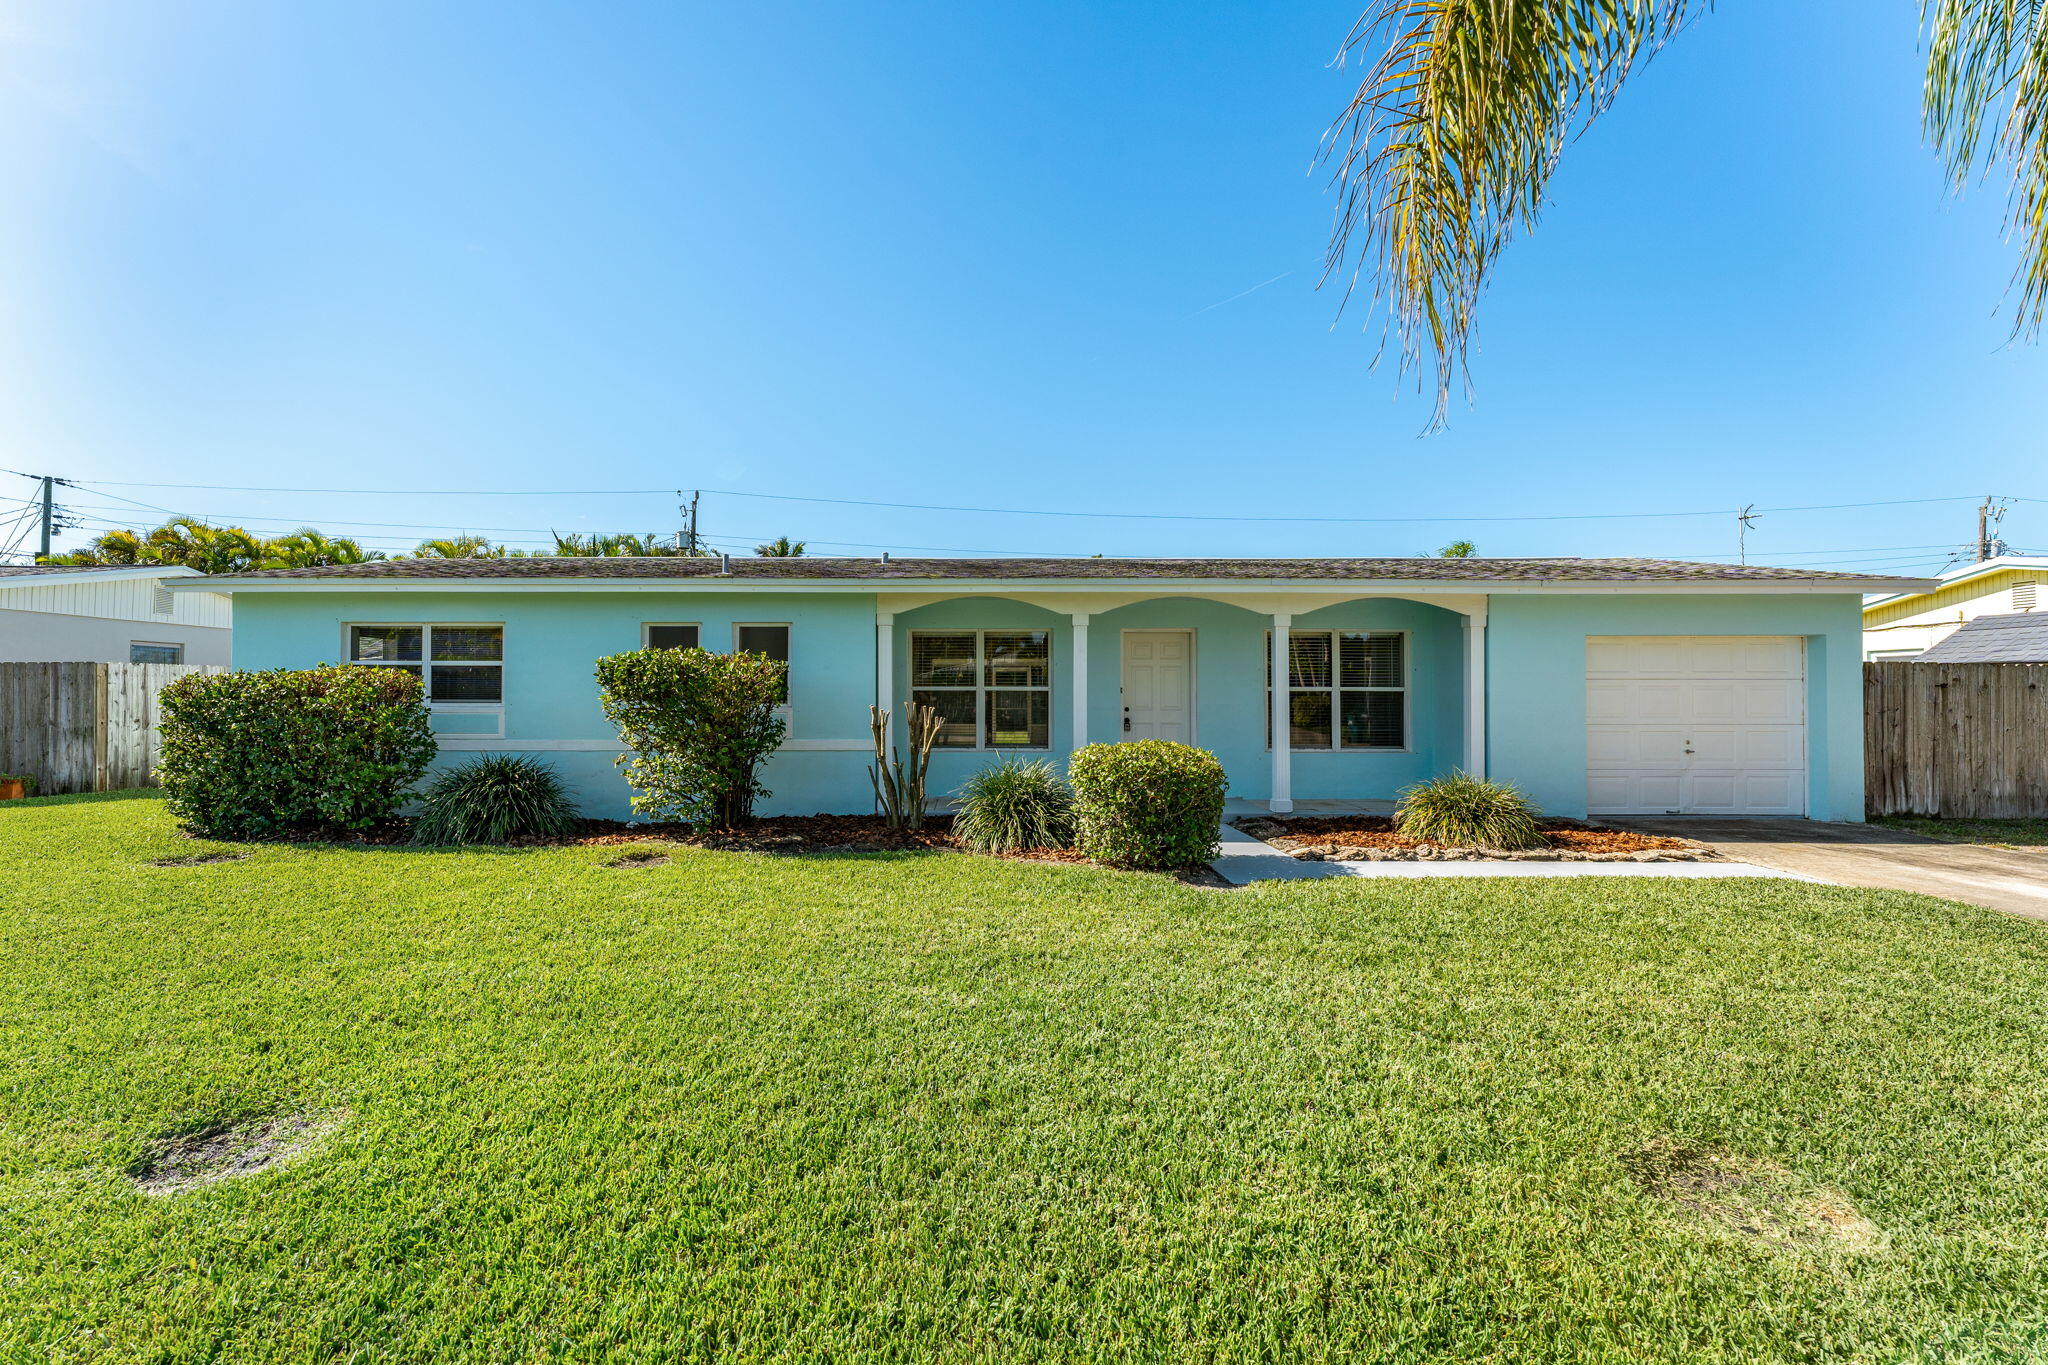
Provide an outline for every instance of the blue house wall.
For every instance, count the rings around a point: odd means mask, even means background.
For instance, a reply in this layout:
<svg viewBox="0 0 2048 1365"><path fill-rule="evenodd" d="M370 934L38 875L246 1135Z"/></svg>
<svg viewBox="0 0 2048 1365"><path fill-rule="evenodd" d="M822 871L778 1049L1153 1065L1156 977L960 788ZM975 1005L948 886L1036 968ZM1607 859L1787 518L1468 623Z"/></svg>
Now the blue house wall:
<svg viewBox="0 0 2048 1365"><path fill-rule="evenodd" d="M1785 635L1805 638L1809 816L1817 820L1860 821L1864 818L1862 736L1861 597L1856 594L1586 594L1495 594L1489 610L1488 689L1489 776L1519 785L1549 813L1576 816L1586 813L1586 642L1590 636L1673 635Z"/></svg>
<svg viewBox="0 0 2048 1365"><path fill-rule="evenodd" d="M628 819L630 793L616 767L617 737L602 717L593 671L595 658L640 647L643 622L696 622L706 648L730 648L735 622L791 624L790 741L767 765L765 814L869 811L868 707L874 698L877 598L868 593L607 591L243 591L235 600L235 663L242 668L300 667L345 658L348 623L504 623L504 739L479 740L477 716L438 713L435 728L452 744L437 762L457 762L479 747L534 754L556 765L589 815ZM1598 635L1783 634L1806 638L1810 811L1817 818L1855 820L1862 816L1860 598L1853 594L1504 593L1491 597L1487 636L1489 773L1522 786L1552 814L1583 815L1586 796L1586 639ZM1122 632L1141 628L1193 631L1197 744L1218 753L1237 798L1264 799L1270 794L1270 755L1266 740L1266 612L1201 598L1163 596L1090 616L1088 738L1099 743L1120 736ZM1293 798L1392 798L1403 786L1463 765L1466 674L1463 617L1445 608L1403 599L1366 597L1294 615L1292 628L1405 632L1411 742L1401 751L1296 751L1291 758ZM978 596L951 599L895 615L894 710L911 691L909 635L919 629L1047 629L1053 638L1051 760L1063 762L1071 737L1073 627L1069 615L1013 598ZM977 767L1011 751L939 750L933 756L930 792L947 796Z"/></svg>
<svg viewBox="0 0 2048 1365"><path fill-rule="evenodd" d="M235 663L242 668L300 667L345 659L348 623L504 623L504 740L490 747L501 752L528 753L554 764L590 817L629 819L631 793L616 765L619 738L603 717L594 674L596 658L641 647L643 622L695 622L706 648L730 649L735 623L791 623L790 740L798 745L838 743L841 749L786 748L766 764L763 779L774 793L763 813L856 812L870 809L868 710L874 687L875 604L871 594L561 592L372 592L240 593L236 602ZM436 732L457 741L470 724L436 715ZM463 761L471 751L444 749L435 766Z"/></svg>

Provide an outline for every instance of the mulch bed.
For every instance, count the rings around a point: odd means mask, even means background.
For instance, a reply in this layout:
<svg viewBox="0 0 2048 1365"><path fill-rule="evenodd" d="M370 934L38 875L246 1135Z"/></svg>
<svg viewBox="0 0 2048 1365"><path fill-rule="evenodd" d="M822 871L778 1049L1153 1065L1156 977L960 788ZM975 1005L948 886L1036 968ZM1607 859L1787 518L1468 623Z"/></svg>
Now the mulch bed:
<svg viewBox="0 0 2048 1365"><path fill-rule="evenodd" d="M744 829L699 831L683 824L585 820L577 834L525 837L509 841L512 847L604 846L655 843L731 851L795 855L913 851L973 853L950 833L951 815L928 815L922 830L891 830L878 815L824 815L764 817ZM247 842L317 843L377 846L405 845L410 837L410 821L400 819L361 831L323 829L297 830ZM984 855L1023 861L1089 864L1090 860L1074 849L1034 848ZM1193 885L1216 885L1220 881L1205 867L1178 870L1170 874Z"/></svg>
<svg viewBox="0 0 2048 1365"><path fill-rule="evenodd" d="M1547 842L1543 848L1515 852L1436 846L1400 835L1391 817L1358 815L1322 817L1252 817L1233 822L1239 829L1298 858L1310 861L1379 861L1383 860L1494 859L1533 861L1709 861L1717 856L1705 845L1695 841L1597 826L1559 817L1538 822Z"/></svg>
<svg viewBox="0 0 2048 1365"><path fill-rule="evenodd" d="M701 831L675 824L637 824L600 820L586 820L584 833L562 838L543 838L515 841L524 845L611 845L652 841L728 851L789 854L860 853L902 851L970 852L950 833L951 815L928 815L921 830L892 830L876 815L822 815L765 817L742 829ZM1018 860L1084 863L1089 860L1072 849L1026 849L995 855Z"/></svg>

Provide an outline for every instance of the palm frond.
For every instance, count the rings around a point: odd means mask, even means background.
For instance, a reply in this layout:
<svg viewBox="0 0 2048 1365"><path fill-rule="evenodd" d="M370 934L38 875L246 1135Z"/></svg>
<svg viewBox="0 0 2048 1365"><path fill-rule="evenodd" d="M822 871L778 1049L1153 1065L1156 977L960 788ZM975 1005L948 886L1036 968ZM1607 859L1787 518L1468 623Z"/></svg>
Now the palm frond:
<svg viewBox="0 0 2048 1365"><path fill-rule="evenodd" d="M1671 38L1708 0L1376 0L1343 43L1339 62L1372 59L1354 97L1327 134L1320 164L1330 166L1337 202L1323 280L1342 279L1347 302L1363 274L1370 277L1386 324L1398 340L1403 371L1428 363L1436 371L1435 425L1442 422L1453 381L1464 378L1475 310L1499 253L1516 232L1534 224L1562 147L1604 110L1637 65Z"/></svg>
<svg viewBox="0 0 2048 1365"><path fill-rule="evenodd" d="M2037 334L2048 306L2048 4L2042 0L1925 0L1922 13L1930 47L1924 98L1924 125L1958 189L2001 164L2011 166L2012 186L2009 229L2021 242L2022 256L2013 281L2017 290L2014 336Z"/></svg>

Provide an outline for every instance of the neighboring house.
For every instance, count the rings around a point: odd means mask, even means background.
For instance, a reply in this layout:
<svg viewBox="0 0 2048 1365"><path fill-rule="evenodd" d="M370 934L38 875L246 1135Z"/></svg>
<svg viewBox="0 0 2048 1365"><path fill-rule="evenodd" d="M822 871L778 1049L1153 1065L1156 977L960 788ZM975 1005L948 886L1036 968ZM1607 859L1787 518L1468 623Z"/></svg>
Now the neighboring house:
<svg viewBox="0 0 2048 1365"><path fill-rule="evenodd" d="M1179 559L873 560L802 558L412 559L215 577L205 587L235 595L235 658L243 668L299 667L336 659L424 675L444 758L485 750L542 755L556 763L590 815L627 816L629 792L614 765L622 750L600 711L593 660L646 645L757 649L789 661L789 739L766 767L767 814L871 810L869 705L888 705L900 743L904 698L934 705L946 719L929 780L934 797L952 792L973 769L1008 755L1058 757L1090 740L1154 737L1197 743L1222 758L1234 796L1285 810L1307 798L1388 799L1411 783L1461 769L1516 783L1552 814L1651 812L1801 815L1855 821L1863 817L1861 597L1924 588L1924 580L1650 560L1382 559L1214 560ZM1268 743L1276 709L1288 742Z"/></svg>
<svg viewBox="0 0 2048 1365"><path fill-rule="evenodd" d="M1916 661L1934 663L2048 663L2048 613L2025 613L1980 616L1965 622L1932 648L1916 657Z"/></svg>
<svg viewBox="0 0 2048 1365"><path fill-rule="evenodd" d="M1864 610L1864 656L1865 660L1913 659L1939 644L1965 623L1985 617L2032 613L2048 609L2048 557L2003 556L1942 573L1933 584L1919 590L1886 594L1866 602Z"/></svg>
<svg viewBox="0 0 2048 1365"><path fill-rule="evenodd" d="M0 662L135 662L228 665L232 640L230 598L207 590L172 593L167 585L181 580L207 580L191 568L163 566L103 567L38 565L0 565Z"/></svg>

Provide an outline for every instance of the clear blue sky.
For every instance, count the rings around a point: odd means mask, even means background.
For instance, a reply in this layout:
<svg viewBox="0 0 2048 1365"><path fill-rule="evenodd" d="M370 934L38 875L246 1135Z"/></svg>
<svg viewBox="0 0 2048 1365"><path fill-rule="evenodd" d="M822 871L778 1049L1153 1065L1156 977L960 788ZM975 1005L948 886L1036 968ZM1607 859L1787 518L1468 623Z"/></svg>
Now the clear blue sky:
<svg viewBox="0 0 2048 1365"><path fill-rule="evenodd" d="M1507 256L1481 319L1474 400L1427 438L1428 397L1372 361L1377 339L1314 283L1331 206L1310 161L1352 78L1328 64L1354 13L1345 3L1203 6L1164 3L850 4L86 3L16 5L0 28L0 242L6 293L0 324L1 466L103 481L394 489L712 488L881 501L1200 515L1470 518L1423 524L1297 525L935 513L706 495L702 527L734 547L785 533L837 552L884 544L1035 553L1411 554L1466 535L1488 553L1733 556L1729 517L1494 522L1481 519L2010 494L2042 498L2048 351L2007 345L2002 189L1951 200L1917 130L1920 51L1912 8L1832 0L1724 7L1659 58L1567 161L1540 229ZM67 492L92 518L125 522L112 494L275 532L309 521L395 550L436 529L674 530L674 499L183 492L126 485ZM1970 502L1764 516L1751 546L1782 561L1935 568L1970 531ZM2005 527L2016 546L2048 546L2048 504L2016 504Z"/></svg>

